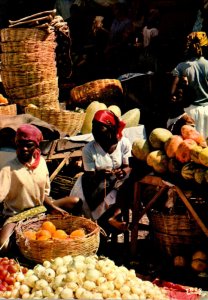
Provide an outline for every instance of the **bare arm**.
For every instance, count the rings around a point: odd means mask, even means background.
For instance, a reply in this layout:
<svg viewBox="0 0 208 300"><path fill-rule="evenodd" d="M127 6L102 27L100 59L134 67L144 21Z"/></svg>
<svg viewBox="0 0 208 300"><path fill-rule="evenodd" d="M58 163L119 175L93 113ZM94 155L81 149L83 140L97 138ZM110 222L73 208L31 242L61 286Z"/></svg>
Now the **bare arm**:
<svg viewBox="0 0 208 300"><path fill-rule="evenodd" d="M171 88L170 96L170 100L172 101L176 101L176 97L175 95L179 81L180 80L178 76L174 76Z"/></svg>

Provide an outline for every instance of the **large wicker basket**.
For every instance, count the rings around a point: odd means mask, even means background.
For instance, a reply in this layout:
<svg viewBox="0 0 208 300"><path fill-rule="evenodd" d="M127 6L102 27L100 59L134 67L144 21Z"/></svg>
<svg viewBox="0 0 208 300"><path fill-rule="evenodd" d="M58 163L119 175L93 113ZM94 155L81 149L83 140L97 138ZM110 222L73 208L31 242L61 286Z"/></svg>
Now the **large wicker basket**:
<svg viewBox="0 0 208 300"><path fill-rule="evenodd" d="M5 87L8 88L15 88L33 85L34 84L39 83L42 81L49 80L53 80L57 75L57 70L49 70L47 68L40 71L34 72L24 72L6 71L2 70L1 74L2 82L3 82Z"/></svg>
<svg viewBox="0 0 208 300"><path fill-rule="evenodd" d="M55 126L61 131L68 134L69 136L73 136L78 134L81 130L85 117L85 113L83 112L76 112L67 110L63 110L45 109L40 108L26 107L25 112L30 114L34 116Z"/></svg>
<svg viewBox="0 0 208 300"><path fill-rule="evenodd" d="M36 28L5 28L1 30L1 41L4 42L10 42L28 40L36 42L37 41L51 41L55 40L55 32L49 33L45 30Z"/></svg>
<svg viewBox="0 0 208 300"><path fill-rule="evenodd" d="M37 42L31 41L20 41L18 42L7 42L1 43L1 51L6 53L11 52L13 53L20 52L26 53L31 52L37 52L41 51L43 52L47 47L47 50L54 51L56 47L57 44L55 42L51 41L35 41Z"/></svg>
<svg viewBox="0 0 208 300"><path fill-rule="evenodd" d="M187 212L183 214L166 214L153 210L148 215L152 229L153 238L158 249L164 254L170 257L173 257L179 255L184 255L189 254L198 246L202 244L207 243L205 234L203 233L201 229L191 215Z"/></svg>
<svg viewBox="0 0 208 300"><path fill-rule="evenodd" d="M12 88L6 88L5 86L5 90L7 94L10 98L11 99L18 100L16 99L29 98L34 97L38 95L47 94L51 92L54 92L58 91L58 77L55 78L51 80L46 80L26 86L22 87Z"/></svg>
<svg viewBox="0 0 208 300"><path fill-rule="evenodd" d="M70 95L72 102L79 103L79 104L86 103L90 103L93 101L111 101L116 99L122 95L123 93L123 89L120 81L116 79L99 79L97 80L91 81L79 86L74 87L70 92Z"/></svg>
<svg viewBox="0 0 208 300"><path fill-rule="evenodd" d="M40 63L45 63L49 62L53 63L55 60L55 52L51 51L46 49L44 52L36 52L26 53L20 52L14 53L8 52L10 53L1 53L1 56L0 56L3 67L5 65L16 65L28 63L36 63L37 61Z"/></svg>
<svg viewBox="0 0 208 300"><path fill-rule="evenodd" d="M96 254L99 246L100 240L100 227L96 223L89 219L83 217L79 217L71 215L66 216L58 215L41 215L36 218L32 218L26 221L19 222L15 230L16 234L16 241L19 248L22 254L28 259L33 261L42 263L43 261L53 259L57 257L62 257L68 255L76 256L77 255L84 255L86 256ZM58 239L53 239L45 241L29 240L24 237L24 231L31 230L37 231L41 227L42 223L47 220L53 222L57 229L65 230L69 234L74 230L81 228L85 230L86 234L85 237L78 237L78 238L62 240Z"/></svg>
<svg viewBox="0 0 208 300"><path fill-rule="evenodd" d="M58 91L50 91L52 92L40 95L38 95L33 97L22 99L16 99L16 104L20 105L23 109L24 110L29 104L33 104L39 107L46 109L54 109L58 110L60 104L58 100Z"/></svg>
<svg viewBox="0 0 208 300"><path fill-rule="evenodd" d="M0 115L10 115L12 116L17 115L17 108L16 104L11 104L7 105L0 105Z"/></svg>

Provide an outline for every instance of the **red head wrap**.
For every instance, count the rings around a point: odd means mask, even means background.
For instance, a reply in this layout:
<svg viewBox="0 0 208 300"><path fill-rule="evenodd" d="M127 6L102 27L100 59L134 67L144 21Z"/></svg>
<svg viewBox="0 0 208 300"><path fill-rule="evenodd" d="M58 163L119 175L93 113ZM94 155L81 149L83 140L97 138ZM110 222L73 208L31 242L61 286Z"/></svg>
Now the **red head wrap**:
<svg viewBox="0 0 208 300"><path fill-rule="evenodd" d="M23 124L17 129L15 141L20 140L31 141L35 142L38 147L40 143L43 139L43 136L41 131L35 126L30 124Z"/></svg>
<svg viewBox="0 0 208 300"><path fill-rule="evenodd" d="M96 112L93 119L94 120L98 122L100 122L106 125L115 126L117 129L117 136L119 140L122 136L122 132L126 124L121 120L119 120L119 119L114 113L109 110L100 110Z"/></svg>

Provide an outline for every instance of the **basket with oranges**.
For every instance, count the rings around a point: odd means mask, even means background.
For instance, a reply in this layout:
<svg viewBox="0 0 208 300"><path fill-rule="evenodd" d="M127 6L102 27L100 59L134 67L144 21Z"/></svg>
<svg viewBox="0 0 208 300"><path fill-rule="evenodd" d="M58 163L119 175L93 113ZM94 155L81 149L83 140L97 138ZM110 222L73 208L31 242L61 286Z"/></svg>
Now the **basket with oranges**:
<svg viewBox="0 0 208 300"><path fill-rule="evenodd" d="M41 263L45 260L53 259L56 257L62 257L66 255L89 255L96 254L100 241L100 228L96 223L89 219L71 215L44 215L44 214L35 218L31 218L25 221L20 221L17 225L15 232L16 232L16 241L22 254L28 259Z"/></svg>

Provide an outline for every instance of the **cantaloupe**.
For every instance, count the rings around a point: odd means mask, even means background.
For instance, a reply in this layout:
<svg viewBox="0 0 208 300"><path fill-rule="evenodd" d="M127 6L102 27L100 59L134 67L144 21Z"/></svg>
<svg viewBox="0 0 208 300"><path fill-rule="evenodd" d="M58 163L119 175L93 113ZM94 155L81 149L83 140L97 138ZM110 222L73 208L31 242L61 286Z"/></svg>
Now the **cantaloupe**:
<svg viewBox="0 0 208 300"><path fill-rule="evenodd" d="M85 121L84 119L83 125L81 131L82 135L83 134L91 133L92 131L92 121L95 114L98 110L108 109L107 108L107 106L103 103L97 101L93 101L93 102L89 104L86 110Z"/></svg>
<svg viewBox="0 0 208 300"><path fill-rule="evenodd" d="M110 105L108 108L108 110L112 111L114 114L120 118L121 116L121 109L116 105Z"/></svg>
<svg viewBox="0 0 208 300"><path fill-rule="evenodd" d="M151 165L155 171L159 173L165 173L168 169L168 158L164 151L159 150L155 150L155 151L150 152L147 157L147 163L150 167Z"/></svg>
<svg viewBox="0 0 208 300"><path fill-rule="evenodd" d="M132 153L137 159L141 160L146 161L147 157L147 156L150 152L150 148L148 140L142 138L138 138L133 142L132 147Z"/></svg>
<svg viewBox="0 0 208 300"><path fill-rule="evenodd" d="M138 126L140 119L140 110L137 108L133 108L135 109L132 109L128 111L121 116L121 118L126 124L126 128Z"/></svg>
<svg viewBox="0 0 208 300"><path fill-rule="evenodd" d="M152 130L149 136L149 139L150 143L154 149L158 149L163 150L164 146L164 145L168 140L171 136L172 138L172 134L168 129L162 128L156 128Z"/></svg>

